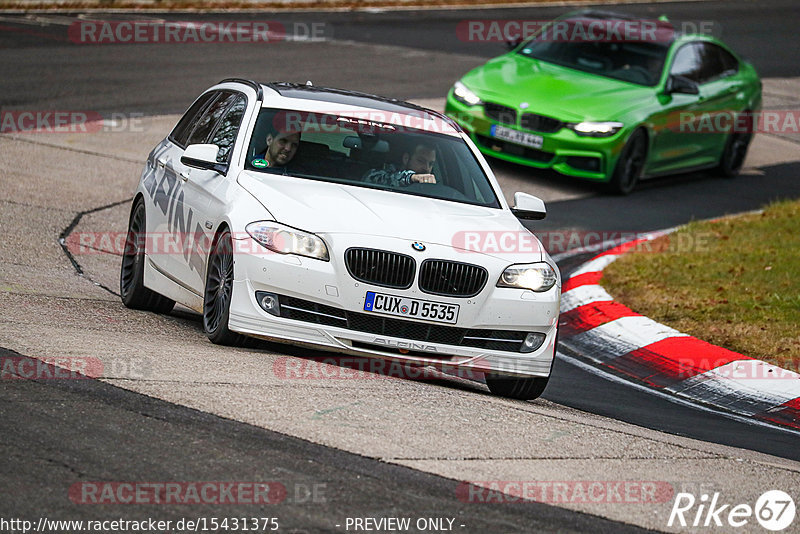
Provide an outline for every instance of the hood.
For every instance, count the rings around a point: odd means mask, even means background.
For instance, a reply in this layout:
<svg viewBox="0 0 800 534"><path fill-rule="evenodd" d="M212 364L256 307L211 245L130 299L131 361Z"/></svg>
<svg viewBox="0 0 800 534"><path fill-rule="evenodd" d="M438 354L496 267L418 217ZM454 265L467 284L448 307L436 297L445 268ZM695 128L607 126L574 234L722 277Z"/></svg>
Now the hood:
<svg viewBox="0 0 800 534"><path fill-rule="evenodd" d="M483 99L520 109L519 104L526 101L530 106L527 111L548 115L563 121L598 120L620 120L620 115L630 110L641 108L644 103L655 98L654 88L642 86L572 69L511 53L496 58L471 71L461 81Z"/></svg>
<svg viewBox="0 0 800 534"><path fill-rule="evenodd" d="M337 184L273 174L245 171L238 176L238 183L263 204L278 222L303 230L319 234L331 234L340 233L397 238L481 251L491 256L509 258L509 253L493 254L502 245L497 242L505 235L508 244L519 234L528 232L510 211L497 208L488 208L369 188ZM532 254L541 256L541 245L537 241L524 252L529 261Z"/></svg>

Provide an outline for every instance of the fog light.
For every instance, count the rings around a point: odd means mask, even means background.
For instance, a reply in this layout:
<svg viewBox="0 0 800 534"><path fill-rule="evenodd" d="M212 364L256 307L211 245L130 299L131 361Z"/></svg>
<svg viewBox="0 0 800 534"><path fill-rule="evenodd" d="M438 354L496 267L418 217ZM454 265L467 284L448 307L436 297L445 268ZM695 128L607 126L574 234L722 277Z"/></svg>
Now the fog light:
<svg viewBox="0 0 800 534"><path fill-rule="evenodd" d="M570 156L565 159L567 164L576 169L591 172L600 172L600 159L595 157L574 156Z"/></svg>
<svg viewBox="0 0 800 534"><path fill-rule="evenodd" d="M525 353L532 352L540 348L546 337L546 335L541 333L528 333L520 348L520 352Z"/></svg>
<svg viewBox="0 0 800 534"><path fill-rule="evenodd" d="M278 295L262 291L258 291L256 294L256 300L263 310L275 316L280 316L280 304Z"/></svg>

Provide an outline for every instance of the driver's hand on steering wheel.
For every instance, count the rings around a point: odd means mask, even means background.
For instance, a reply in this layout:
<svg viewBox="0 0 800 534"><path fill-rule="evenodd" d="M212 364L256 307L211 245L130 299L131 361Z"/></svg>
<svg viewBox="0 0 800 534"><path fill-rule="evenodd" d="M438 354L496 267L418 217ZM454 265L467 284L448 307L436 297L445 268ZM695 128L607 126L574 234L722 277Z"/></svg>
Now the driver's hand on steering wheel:
<svg viewBox="0 0 800 534"><path fill-rule="evenodd" d="M411 182L424 183L429 183L436 184L436 179L433 174L415 174L411 176Z"/></svg>

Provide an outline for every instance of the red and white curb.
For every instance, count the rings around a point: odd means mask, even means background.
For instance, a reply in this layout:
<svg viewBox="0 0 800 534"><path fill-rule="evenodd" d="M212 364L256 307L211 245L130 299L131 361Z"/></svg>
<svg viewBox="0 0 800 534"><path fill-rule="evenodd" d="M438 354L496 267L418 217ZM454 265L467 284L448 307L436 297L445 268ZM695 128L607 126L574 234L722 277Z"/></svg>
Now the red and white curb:
<svg viewBox="0 0 800 534"><path fill-rule="evenodd" d="M633 311L616 301L599 284L603 269L623 254L665 233L657 232L612 248L596 256L573 273L563 285L559 326L559 344L570 354L635 382L701 405L709 406L760 421L800 430L800 374L773 365L711 344L656 322Z"/></svg>

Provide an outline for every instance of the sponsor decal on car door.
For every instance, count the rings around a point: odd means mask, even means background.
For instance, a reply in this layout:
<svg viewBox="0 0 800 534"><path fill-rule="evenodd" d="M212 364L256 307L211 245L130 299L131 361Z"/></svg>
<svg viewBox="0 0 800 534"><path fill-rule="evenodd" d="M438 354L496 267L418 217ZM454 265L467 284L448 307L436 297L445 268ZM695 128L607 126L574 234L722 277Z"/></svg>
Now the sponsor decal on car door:
<svg viewBox="0 0 800 534"><path fill-rule="evenodd" d="M186 243L174 266L176 276L193 291L198 294L203 294L205 282L205 265L210 250L217 219L209 212L214 191L221 187L226 177L216 171L193 168L186 166L177 158L174 166L182 187L176 208L176 214L170 224L170 231ZM208 143L217 145L218 149L217 163L227 164L230 156L247 102L244 96L238 93L226 92L210 105L197 122L197 126L189 137L188 144Z"/></svg>

